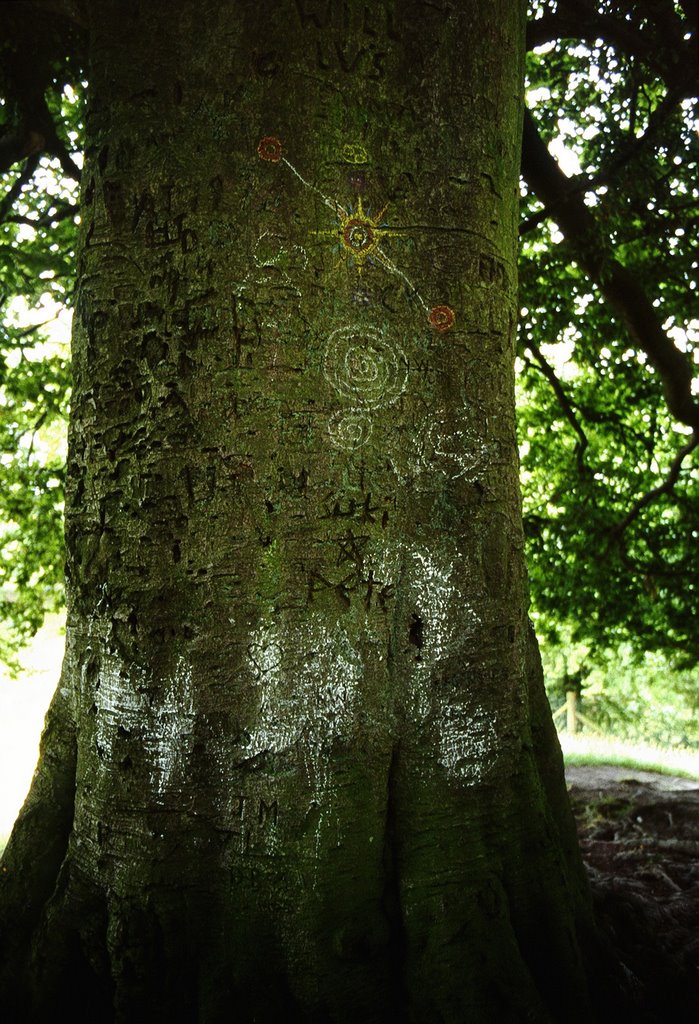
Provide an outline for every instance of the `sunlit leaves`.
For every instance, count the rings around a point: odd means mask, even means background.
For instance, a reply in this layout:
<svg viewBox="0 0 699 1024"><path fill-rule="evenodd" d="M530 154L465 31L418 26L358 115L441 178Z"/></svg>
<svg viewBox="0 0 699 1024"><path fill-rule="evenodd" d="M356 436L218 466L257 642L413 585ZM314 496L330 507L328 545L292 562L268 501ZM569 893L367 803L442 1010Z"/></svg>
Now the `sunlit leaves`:
<svg viewBox="0 0 699 1024"><path fill-rule="evenodd" d="M63 489L66 427L70 386L68 341L74 277L74 256L77 220L77 183L65 176L57 159L41 158L17 166L2 177L0 240L0 549L0 607L4 627L0 633L0 658L11 663L18 645L35 633L47 611L61 606L63 599ZM72 87L56 85L47 95L48 106L59 117L59 132L73 151L79 139L81 100Z"/></svg>
<svg viewBox="0 0 699 1024"><path fill-rule="evenodd" d="M567 621L575 634L601 644L629 636L638 648L663 649L678 660L697 661L699 640L694 622L699 574L699 474L696 450L686 461L673 492L651 501L622 531L620 527L640 496L662 484L687 436L668 414L659 377L576 265L573 252L554 227L556 210L545 211L524 189L521 274L520 411L525 512L535 617L540 632L553 634ZM650 12L654 4L584 4L615 20L612 40L590 38L546 43L529 57L529 102L544 137L594 214L612 257L628 268L655 304L678 348L695 355L699 314L696 296L699 189L696 98L682 96L683 72ZM542 20L557 11L555 3L532 4ZM568 22L571 36L585 19ZM664 35L681 38L682 33L670 26ZM558 394L551 384L551 370L559 380Z"/></svg>

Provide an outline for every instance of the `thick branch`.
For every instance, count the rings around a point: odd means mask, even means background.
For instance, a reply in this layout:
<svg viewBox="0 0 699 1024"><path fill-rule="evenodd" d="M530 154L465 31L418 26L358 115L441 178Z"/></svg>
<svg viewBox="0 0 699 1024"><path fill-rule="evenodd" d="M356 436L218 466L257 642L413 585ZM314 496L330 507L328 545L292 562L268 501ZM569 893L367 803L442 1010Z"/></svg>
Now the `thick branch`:
<svg viewBox="0 0 699 1024"><path fill-rule="evenodd" d="M567 179L569 185L565 196L565 200L576 194L581 196L601 186L613 183L619 171L634 160L660 133L666 127L668 118L672 112L686 96L687 89L674 88L669 90L650 116L645 130L641 135L633 137L620 146L594 175L579 175ZM555 217L556 204L544 208L522 222L520 229L520 237L533 230L550 217Z"/></svg>
<svg viewBox="0 0 699 1024"><path fill-rule="evenodd" d="M35 97L31 97L32 103L25 97L13 130L5 134L0 140L0 173L7 171L18 162L43 153L57 158L65 175L73 180L80 181L81 171L57 133L52 117L42 95L41 100L37 102Z"/></svg>
<svg viewBox="0 0 699 1024"><path fill-rule="evenodd" d="M603 38L607 43L619 46L624 52L646 58L650 49L642 33L635 29L630 23L609 15L597 14L573 15L565 11L554 14L549 14L539 19L530 21L527 26L526 41L528 50L562 39L569 38L588 41L594 43L596 39Z"/></svg>
<svg viewBox="0 0 699 1024"><path fill-rule="evenodd" d="M600 39L630 56L640 59L669 84L675 87L695 78L696 56L696 41L683 39L689 23L677 17L671 3L663 13L640 10L636 12L637 19L647 16L648 22L643 28L621 17L600 12L596 3L590 3L585 0L572 0L568 3L560 3L557 12L529 22L527 29L527 48L530 50L547 43L567 39L584 41L591 45ZM694 28L690 20L689 27Z"/></svg>
<svg viewBox="0 0 699 1024"><path fill-rule="evenodd" d="M678 420L699 430L699 408L692 394L693 369L685 355L679 351L664 330L658 313L631 271L616 260L604 235L591 212L569 178L563 173L541 138L531 115L527 110L524 123L522 170L528 184L545 206L556 209L555 219L560 229L573 248L580 264L615 312L620 316L637 346L644 351L662 379L669 409Z"/></svg>
<svg viewBox="0 0 699 1024"><path fill-rule="evenodd" d="M38 153L46 153L58 159L65 175L79 181L80 171L57 132L54 121L46 103L45 94L55 81L58 67L65 66L67 55L75 56L80 50L78 21L80 5L69 0L42 3L8 3L3 5L3 19L0 31L0 40L3 44L3 62L0 70L9 123L0 141L0 171L5 171L18 162Z"/></svg>

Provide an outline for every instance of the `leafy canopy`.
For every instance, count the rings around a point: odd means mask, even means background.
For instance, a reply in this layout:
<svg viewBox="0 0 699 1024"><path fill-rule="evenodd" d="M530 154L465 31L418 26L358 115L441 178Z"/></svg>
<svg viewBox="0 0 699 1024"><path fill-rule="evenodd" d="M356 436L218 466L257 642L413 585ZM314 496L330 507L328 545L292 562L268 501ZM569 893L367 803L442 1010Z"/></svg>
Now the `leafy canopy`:
<svg viewBox="0 0 699 1024"><path fill-rule="evenodd" d="M46 612L63 606L63 485L66 448L65 438L70 388L69 355L69 313L73 291L78 209L79 148L82 131L82 82L67 53L72 29L57 34L56 22L48 15L37 31L32 4L7 4L3 10L3 33L0 37L0 166L3 170L0 197L0 605L3 627L0 631L0 659L14 667L16 651L40 627Z"/></svg>
<svg viewBox="0 0 699 1024"><path fill-rule="evenodd" d="M695 664L699 654L696 614L699 580L699 478L697 467L699 328L697 226L699 209L696 5L650 0L644 3L537 3L529 26L528 101L533 121L525 138L523 168L519 414L525 518L535 620L540 634L556 639L565 624L574 638L600 646L630 641L637 650L663 651L682 663ZM555 164L551 152L566 157L566 177Z"/></svg>

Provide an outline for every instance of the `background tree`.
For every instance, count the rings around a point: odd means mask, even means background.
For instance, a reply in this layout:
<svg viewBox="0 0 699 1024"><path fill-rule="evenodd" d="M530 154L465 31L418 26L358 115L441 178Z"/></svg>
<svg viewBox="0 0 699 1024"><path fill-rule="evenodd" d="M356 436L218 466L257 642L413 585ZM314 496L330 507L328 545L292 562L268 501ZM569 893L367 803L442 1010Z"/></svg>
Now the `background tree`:
<svg viewBox="0 0 699 1024"><path fill-rule="evenodd" d="M14 666L16 649L37 631L47 611L63 606L63 486L65 455L63 437L69 397L68 347L46 332L64 307L72 305L79 168L76 147L81 145L79 55L79 35L73 22L57 15L48 5L38 12L25 3L3 3L0 25L0 164L5 188L0 207L0 398L0 603L3 625L0 635L0 659Z"/></svg>

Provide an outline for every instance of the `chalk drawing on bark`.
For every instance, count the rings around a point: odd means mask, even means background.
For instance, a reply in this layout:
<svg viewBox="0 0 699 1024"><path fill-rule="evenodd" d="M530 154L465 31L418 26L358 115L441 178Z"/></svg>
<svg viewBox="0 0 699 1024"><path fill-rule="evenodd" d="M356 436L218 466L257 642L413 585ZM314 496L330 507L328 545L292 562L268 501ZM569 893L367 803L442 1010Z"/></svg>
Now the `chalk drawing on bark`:
<svg viewBox="0 0 699 1024"><path fill-rule="evenodd" d="M300 315L303 294L292 276L307 269L308 257L304 247L292 242L279 232L266 230L259 235L252 249L252 266L242 281L233 286L233 293L238 301L247 302L255 309L254 315L256 324L270 340L275 340L290 335L297 317Z"/></svg>
<svg viewBox="0 0 699 1024"><path fill-rule="evenodd" d="M382 246L383 240L406 235L409 229L390 225L384 218L387 205L374 214L365 205L360 192L353 203L345 205L326 195L311 182L306 179L284 155L281 141L275 136L266 136L260 140L257 149L258 157L267 162L283 164L305 187L318 195L326 207L332 211L336 219L334 227L312 232L319 237L324 237L335 243L340 255L339 263L349 263L361 275L367 265L379 265L390 274L400 279L407 288L408 294L415 298L426 314L429 325L440 333L450 330L456 322L455 311L445 304L440 304L430 307L415 284L391 258ZM343 152L344 159L351 163L366 163L369 157L363 146L346 148Z"/></svg>
<svg viewBox="0 0 699 1024"><path fill-rule="evenodd" d="M408 375L407 361L397 340L385 329L360 324L339 327L329 335L323 358L323 373L325 378L341 397L351 403L350 407L333 415L328 426L328 435L334 446L348 450L353 450L367 444L372 432L371 411L394 404L405 389Z"/></svg>
<svg viewBox="0 0 699 1024"><path fill-rule="evenodd" d="M469 479L484 471L491 463L496 450L495 445L473 436L472 432L467 429L450 431L444 428L444 424L435 421L427 428L422 457L423 468L427 468L436 461L441 462L445 467L451 479L465 478Z"/></svg>

